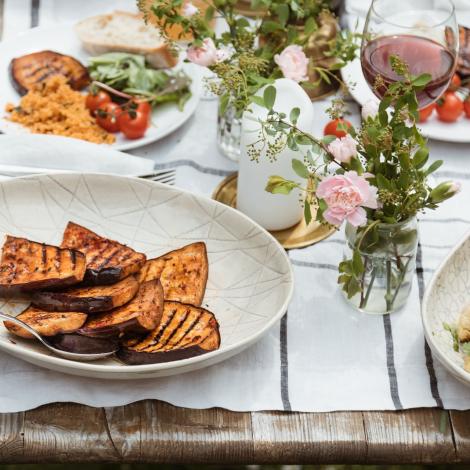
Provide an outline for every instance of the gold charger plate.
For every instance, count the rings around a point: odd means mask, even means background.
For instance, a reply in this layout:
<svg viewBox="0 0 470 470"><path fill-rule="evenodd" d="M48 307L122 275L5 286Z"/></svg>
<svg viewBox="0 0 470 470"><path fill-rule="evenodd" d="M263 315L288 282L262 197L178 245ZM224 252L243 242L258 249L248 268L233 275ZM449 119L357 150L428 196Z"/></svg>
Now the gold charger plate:
<svg viewBox="0 0 470 470"><path fill-rule="evenodd" d="M313 221L307 226L303 218L302 221L290 228L282 230L270 232L279 242L285 249L303 248L314 244L328 237L336 231L335 229L322 225L317 222ZM212 194L212 198L217 201L232 207L236 209L237 189L237 184L238 174L234 173L225 178L216 188ZM315 212L312 207L312 216L315 217Z"/></svg>

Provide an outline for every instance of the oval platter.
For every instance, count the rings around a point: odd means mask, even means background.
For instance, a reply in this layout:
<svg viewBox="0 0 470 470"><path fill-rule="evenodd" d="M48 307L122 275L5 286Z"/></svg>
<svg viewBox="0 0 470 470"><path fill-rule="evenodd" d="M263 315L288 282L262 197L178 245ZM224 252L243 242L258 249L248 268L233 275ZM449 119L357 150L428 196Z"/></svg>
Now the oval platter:
<svg viewBox="0 0 470 470"><path fill-rule="evenodd" d="M214 364L237 354L260 339L285 314L293 289L293 276L291 266L285 251L271 235L242 213L215 201L171 186L131 177L91 174L69 173L18 178L0 182L0 235L10 234L52 244L59 244L66 223L72 220L102 235L129 245L151 258L196 241L204 241L207 247L209 262L209 276L203 305L215 314L220 324L221 346L218 350L199 356L177 361L158 364L127 366L112 358L92 363L75 362L52 355L35 342L11 337L1 323L0 330L0 349L33 364L70 374L107 379L129 379L159 377L187 372ZM11 314L18 314L26 306L3 301L1 310Z"/></svg>

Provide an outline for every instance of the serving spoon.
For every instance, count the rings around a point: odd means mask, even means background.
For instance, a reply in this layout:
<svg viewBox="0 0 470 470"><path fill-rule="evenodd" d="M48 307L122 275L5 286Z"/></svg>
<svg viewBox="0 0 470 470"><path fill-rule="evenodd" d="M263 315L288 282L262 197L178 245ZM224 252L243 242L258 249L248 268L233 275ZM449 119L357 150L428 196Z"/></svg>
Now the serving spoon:
<svg viewBox="0 0 470 470"><path fill-rule="evenodd" d="M109 349L103 352L89 353L76 353L63 350L56 347L48 340L47 340L26 323L10 315L0 312L0 318L15 324L25 329L41 342L41 343L55 354L70 360L81 361L83 362L99 360L113 355L118 350L117 342L101 340L102 344L107 346L109 343ZM92 341L92 338L82 337L84 341ZM63 335L64 337L70 335ZM99 339L94 341L100 341Z"/></svg>

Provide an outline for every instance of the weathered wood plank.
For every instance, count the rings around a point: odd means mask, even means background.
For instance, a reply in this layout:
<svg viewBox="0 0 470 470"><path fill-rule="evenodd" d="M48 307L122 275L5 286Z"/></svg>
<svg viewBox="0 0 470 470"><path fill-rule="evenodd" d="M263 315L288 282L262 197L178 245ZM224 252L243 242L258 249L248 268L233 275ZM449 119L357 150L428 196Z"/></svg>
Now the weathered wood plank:
<svg viewBox="0 0 470 470"><path fill-rule="evenodd" d="M120 461L121 457L109 436L104 410L100 408L94 408L76 404L52 404L29 411L25 413L24 428L24 452L23 461L36 463L47 462L89 462L93 461L110 462Z"/></svg>
<svg viewBox="0 0 470 470"><path fill-rule="evenodd" d="M456 455L453 441L451 423L447 411L435 409L416 409L404 411L363 412L368 451L367 459L368 463L450 463L456 461Z"/></svg>
<svg viewBox="0 0 470 470"><path fill-rule="evenodd" d="M148 400L124 407L106 409L108 425L113 442L125 461L130 462L181 463L245 463L253 461L253 450L250 413L237 413L219 409L200 410L180 408L161 402Z"/></svg>
<svg viewBox="0 0 470 470"><path fill-rule="evenodd" d="M13 463L21 460L23 453L23 437L24 413L9 413L7 414L0 414L0 462L5 463Z"/></svg>
<svg viewBox="0 0 470 470"><path fill-rule="evenodd" d="M289 463L293 464L308 463L358 463L365 460L367 452L362 416L361 412L305 413L259 412L261 413L252 413L252 424L254 444L254 457L256 463Z"/></svg>
<svg viewBox="0 0 470 470"><path fill-rule="evenodd" d="M451 411L449 412L452 425L455 444L457 457L459 461L466 462L470 462L470 411Z"/></svg>

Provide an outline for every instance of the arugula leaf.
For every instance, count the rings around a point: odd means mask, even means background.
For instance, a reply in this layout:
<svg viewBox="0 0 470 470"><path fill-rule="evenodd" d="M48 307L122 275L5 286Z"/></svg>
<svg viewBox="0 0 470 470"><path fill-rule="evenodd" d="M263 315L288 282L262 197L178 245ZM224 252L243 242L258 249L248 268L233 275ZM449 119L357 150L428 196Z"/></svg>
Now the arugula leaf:
<svg viewBox="0 0 470 470"><path fill-rule="evenodd" d="M453 341L453 347L454 351L458 352L459 350L459 342L458 338L457 329L449 324L445 322L443 322L443 328L451 334Z"/></svg>

